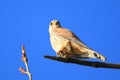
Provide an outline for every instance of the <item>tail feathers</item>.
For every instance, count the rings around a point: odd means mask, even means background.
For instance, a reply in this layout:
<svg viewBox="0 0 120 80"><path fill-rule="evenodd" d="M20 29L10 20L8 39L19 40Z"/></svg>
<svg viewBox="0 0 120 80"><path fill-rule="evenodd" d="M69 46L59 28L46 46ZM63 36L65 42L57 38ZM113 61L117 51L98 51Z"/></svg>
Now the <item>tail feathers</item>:
<svg viewBox="0 0 120 80"><path fill-rule="evenodd" d="M88 53L89 53L88 57L92 58L96 58L101 60L104 61L106 60L106 58L97 52L93 51L94 50L89 50Z"/></svg>
<svg viewBox="0 0 120 80"><path fill-rule="evenodd" d="M107 59L105 57L100 54L99 54L95 52L94 51L94 56L98 59L105 61Z"/></svg>

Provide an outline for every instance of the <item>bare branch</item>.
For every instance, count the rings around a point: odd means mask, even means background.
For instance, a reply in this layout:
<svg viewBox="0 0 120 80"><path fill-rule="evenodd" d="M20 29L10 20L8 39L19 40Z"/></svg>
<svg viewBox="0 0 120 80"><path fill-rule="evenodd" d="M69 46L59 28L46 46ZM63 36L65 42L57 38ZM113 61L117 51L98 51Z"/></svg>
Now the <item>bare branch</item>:
<svg viewBox="0 0 120 80"><path fill-rule="evenodd" d="M98 62L89 61L81 60L70 58L64 58L52 56L46 56L48 55L44 56L46 58L58 61L66 63L72 63L81 65L93 67L98 68L109 68L116 69L120 69L120 64L114 64L110 63Z"/></svg>
<svg viewBox="0 0 120 80"><path fill-rule="evenodd" d="M23 74L27 74L29 78L29 80L32 80L32 74L30 72L28 65L28 61L25 48L23 44L22 49L22 61L24 62L26 69L26 70L21 67L20 66L19 71Z"/></svg>

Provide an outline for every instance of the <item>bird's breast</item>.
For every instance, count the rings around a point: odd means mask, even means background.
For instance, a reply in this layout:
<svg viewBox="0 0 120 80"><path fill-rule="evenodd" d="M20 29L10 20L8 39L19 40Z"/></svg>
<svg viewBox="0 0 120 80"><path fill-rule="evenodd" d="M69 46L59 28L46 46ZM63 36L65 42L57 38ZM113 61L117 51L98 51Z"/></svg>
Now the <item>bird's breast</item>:
<svg viewBox="0 0 120 80"><path fill-rule="evenodd" d="M52 34L51 33L50 38L51 44L53 49L57 52L58 52L65 47L66 47L66 46L69 41L69 40L64 38L64 37L58 35Z"/></svg>

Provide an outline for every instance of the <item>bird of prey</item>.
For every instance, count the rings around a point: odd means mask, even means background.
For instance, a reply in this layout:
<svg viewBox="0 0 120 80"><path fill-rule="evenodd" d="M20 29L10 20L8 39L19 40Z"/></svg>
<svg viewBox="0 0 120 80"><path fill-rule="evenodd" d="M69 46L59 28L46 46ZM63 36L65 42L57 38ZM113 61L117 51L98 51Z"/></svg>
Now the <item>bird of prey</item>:
<svg viewBox="0 0 120 80"><path fill-rule="evenodd" d="M52 47L55 51L58 57L69 58L77 58L75 59L84 58L95 58L105 61L106 59L106 58L97 52L93 50L84 44L73 32L65 28L63 28L58 20L54 20L50 22L49 27L50 40Z"/></svg>

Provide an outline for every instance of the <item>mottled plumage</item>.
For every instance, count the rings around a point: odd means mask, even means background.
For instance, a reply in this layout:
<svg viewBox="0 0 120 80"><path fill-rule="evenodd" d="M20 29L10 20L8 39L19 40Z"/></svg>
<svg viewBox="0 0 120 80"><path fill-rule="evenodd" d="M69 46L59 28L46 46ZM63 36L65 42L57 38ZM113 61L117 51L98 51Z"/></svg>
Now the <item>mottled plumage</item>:
<svg viewBox="0 0 120 80"><path fill-rule="evenodd" d="M55 51L57 54L57 56L62 57L68 58L66 57L75 58L96 58L104 61L105 60L107 59L105 57L101 55L97 52L91 49L84 44L73 32L67 29L63 28L58 20L53 20L52 22L51 20L49 27L50 39L52 47Z"/></svg>

